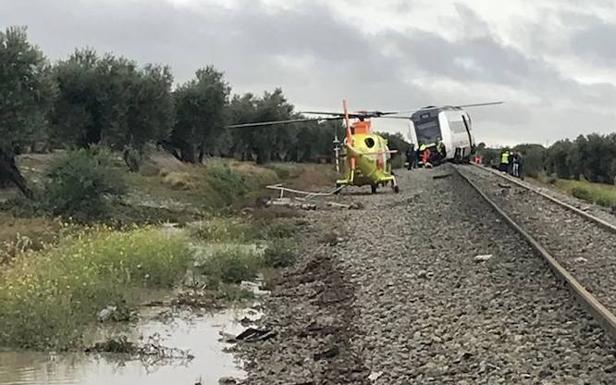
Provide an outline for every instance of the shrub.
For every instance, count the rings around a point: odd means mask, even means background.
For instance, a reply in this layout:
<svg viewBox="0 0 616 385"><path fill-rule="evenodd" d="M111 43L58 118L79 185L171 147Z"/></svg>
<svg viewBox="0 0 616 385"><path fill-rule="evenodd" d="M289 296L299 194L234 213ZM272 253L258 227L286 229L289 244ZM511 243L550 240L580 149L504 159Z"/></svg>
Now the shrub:
<svg viewBox="0 0 616 385"><path fill-rule="evenodd" d="M288 238L294 236L298 230L295 224L287 222L276 222L268 224L262 222L259 227L260 229L260 237L263 239L267 239Z"/></svg>
<svg viewBox="0 0 616 385"><path fill-rule="evenodd" d="M265 266L276 268L288 267L294 263L296 259L296 252L293 240L284 238L272 241L265 251L263 257L263 262Z"/></svg>
<svg viewBox="0 0 616 385"><path fill-rule="evenodd" d="M273 164L268 166L268 168L274 171L278 179L286 180L290 178L291 176L291 170L283 165L282 165Z"/></svg>
<svg viewBox="0 0 616 385"><path fill-rule="evenodd" d="M191 177L189 173L183 172L177 172L173 171L168 173L163 176L163 183L167 184L174 189L179 190L189 190L194 189L194 184Z"/></svg>
<svg viewBox="0 0 616 385"><path fill-rule="evenodd" d="M103 216L109 211L109 198L119 195L125 191L125 185L122 173L112 165L113 160L110 154L100 149L92 148L68 152L53 165L48 174L49 179L44 189L44 205L55 215L69 216L80 220L95 219Z"/></svg>
<svg viewBox="0 0 616 385"><path fill-rule="evenodd" d="M599 192L597 195L595 202L599 205L606 207L611 207L616 206L616 196Z"/></svg>
<svg viewBox="0 0 616 385"><path fill-rule="evenodd" d="M239 173L235 172L225 163L217 163L213 162L208 168L208 182L212 187L222 198L225 204L230 205L238 198L244 197L248 192L248 188L244 179Z"/></svg>
<svg viewBox="0 0 616 385"><path fill-rule="evenodd" d="M592 194L590 190L584 187L577 186L572 188L571 193L574 197L590 202L593 202L592 195Z"/></svg>
<svg viewBox="0 0 616 385"><path fill-rule="evenodd" d="M239 283L244 280L249 280L255 278L261 263L261 257L257 251L243 245L229 245L227 246L218 248L212 252L199 264L200 271L207 276L210 286L214 287L218 287L221 282L226 283Z"/></svg>

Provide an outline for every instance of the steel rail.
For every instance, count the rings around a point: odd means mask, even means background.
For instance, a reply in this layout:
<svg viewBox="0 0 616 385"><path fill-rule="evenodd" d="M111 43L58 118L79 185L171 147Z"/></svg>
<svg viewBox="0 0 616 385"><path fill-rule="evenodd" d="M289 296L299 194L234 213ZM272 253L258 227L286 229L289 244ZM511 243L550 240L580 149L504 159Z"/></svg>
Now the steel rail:
<svg viewBox="0 0 616 385"><path fill-rule="evenodd" d="M458 166L452 166L460 177L470 185L502 218L530 244L532 248L538 252L544 259L556 276L565 283L574 294L582 306L591 313L594 318L611 337L616 341L616 316L611 312L602 304L578 281L533 237L519 225L502 209L492 200L468 177L461 172Z"/></svg>
<svg viewBox="0 0 616 385"><path fill-rule="evenodd" d="M501 172L480 166L475 164L471 164L472 166L489 173L496 175L525 189L535 193L567 209L581 216L586 219L599 225L610 232L616 233L616 226L606 221L596 217L590 214L556 198L520 181L515 178Z"/></svg>

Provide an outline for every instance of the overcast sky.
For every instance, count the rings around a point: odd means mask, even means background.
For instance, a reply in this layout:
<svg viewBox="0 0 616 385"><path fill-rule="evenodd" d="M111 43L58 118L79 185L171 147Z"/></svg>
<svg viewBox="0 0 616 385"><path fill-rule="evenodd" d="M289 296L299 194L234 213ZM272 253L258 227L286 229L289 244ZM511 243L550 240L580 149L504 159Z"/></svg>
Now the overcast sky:
<svg viewBox="0 0 616 385"><path fill-rule="evenodd" d="M616 2L608 0L575 1L571 0L414 0L410 1L336 0L327 1L275 0L0 0L0 26L27 25L30 37L53 60L66 57L77 47L87 46L127 56L143 63L164 63L172 66L177 82L188 80L198 67L212 64L224 72L235 92L262 92L279 86L299 109L340 109L341 99L346 97L352 109L410 109L427 105L460 104L504 99L505 105L471 110L477 140L496 145L524 142L549 143L561 138L592 132L608 133L616 129ZM404 121L378 120L378 129L407 132Z"/></svg>

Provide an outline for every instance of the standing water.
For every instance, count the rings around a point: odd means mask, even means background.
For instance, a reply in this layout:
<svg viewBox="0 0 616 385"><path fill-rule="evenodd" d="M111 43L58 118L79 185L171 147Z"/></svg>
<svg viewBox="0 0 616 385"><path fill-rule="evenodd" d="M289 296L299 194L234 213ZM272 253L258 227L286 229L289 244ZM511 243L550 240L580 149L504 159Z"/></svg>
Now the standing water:
<svg viewBox="0 0 616 385"><path fill-rule="evenodd" d="M220 377L230 377L243 378L244 372L240 369L241 363L234 360L233 355L222 350L230 345L220 341L220 332L238 335L244 328L238 320L245 317L254 318L255 312L248 309L231 309L198 317L189 313L177 314L169 320L156 315L167 312L168 308L149 308L141 313L140 321L123 331L130 341L143 343L154 337L161 346L180 349L190 354L190 357L156 360L152 357L141 359L134 359L123 354L47 353L27 352L0 352L0 384L32 385L37 384L125 385L142 384L154 385L183 384L192 385L198 382L202 384L217 384ZM100 331L103 335L118 336L116 328Z"/></svg>

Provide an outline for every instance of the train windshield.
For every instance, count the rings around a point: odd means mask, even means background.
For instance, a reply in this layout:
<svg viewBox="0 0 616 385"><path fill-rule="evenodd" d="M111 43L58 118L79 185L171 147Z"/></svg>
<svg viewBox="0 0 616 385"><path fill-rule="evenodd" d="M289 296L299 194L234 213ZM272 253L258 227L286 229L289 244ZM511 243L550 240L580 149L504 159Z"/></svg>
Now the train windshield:
<svg viewBox="0 0 616 385"><path fill-rule="evenodd" d="M417 139L420 144L426 144L433 143L442 138L439 124L437 115L435 117L415 123L415 128Z"/></svg>

